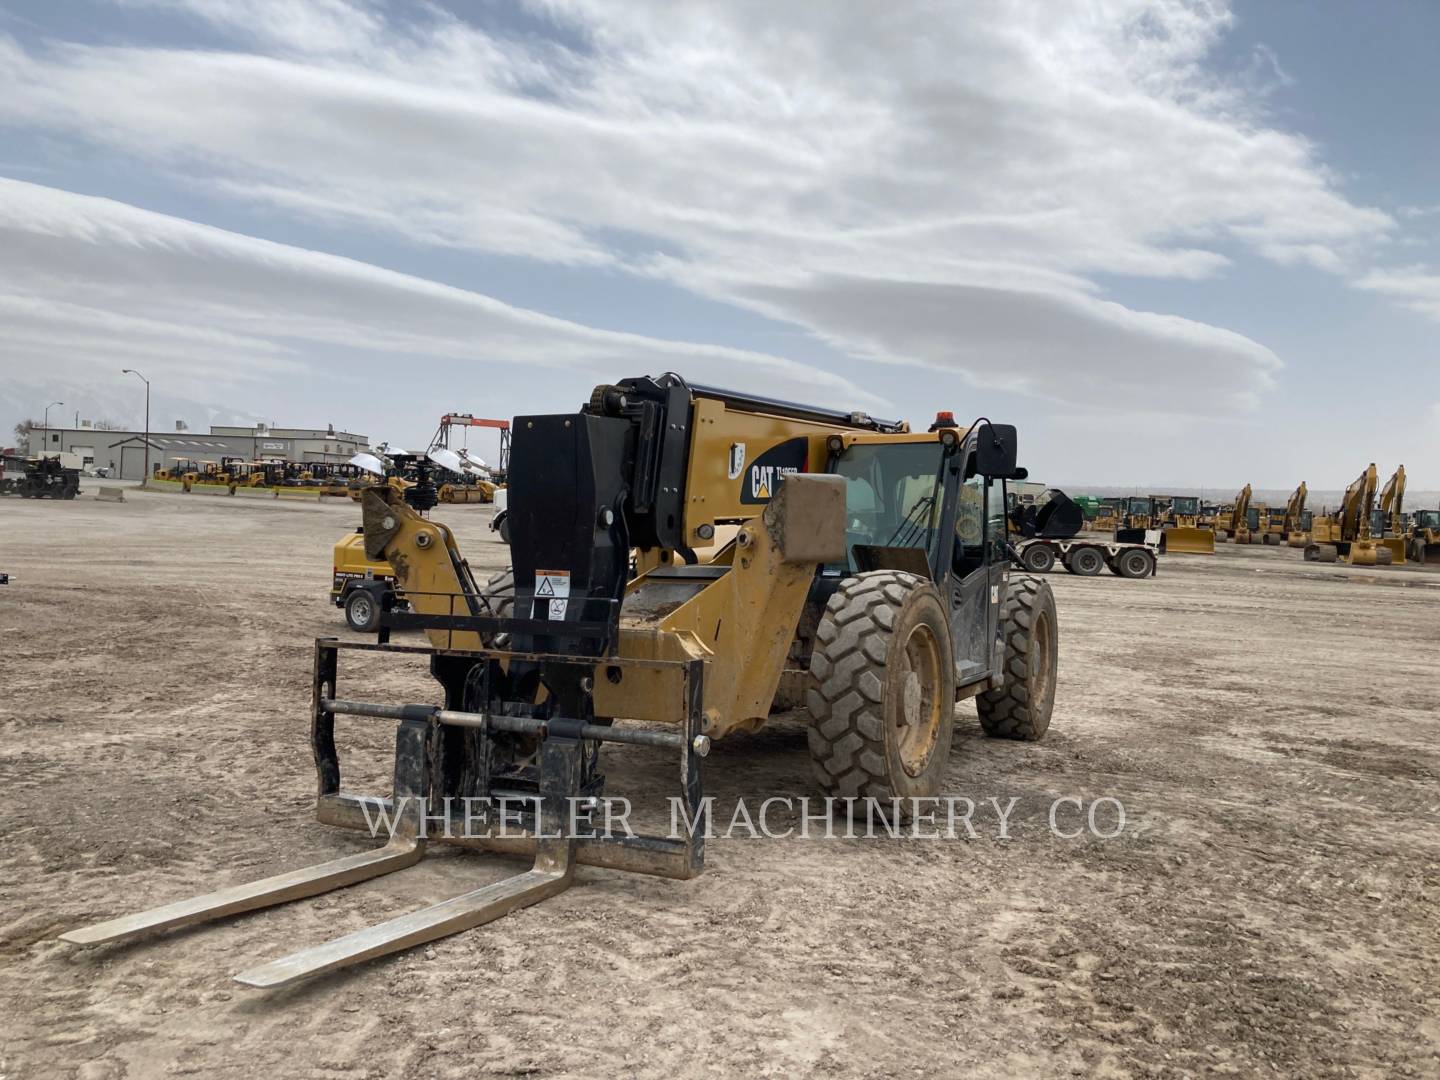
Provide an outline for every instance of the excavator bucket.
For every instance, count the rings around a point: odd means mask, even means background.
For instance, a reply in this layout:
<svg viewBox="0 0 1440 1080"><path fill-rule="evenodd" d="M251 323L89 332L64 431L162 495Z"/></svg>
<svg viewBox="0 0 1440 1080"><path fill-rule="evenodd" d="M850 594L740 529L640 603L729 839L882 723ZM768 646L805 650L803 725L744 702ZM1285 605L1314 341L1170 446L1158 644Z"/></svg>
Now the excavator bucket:
<svg viewBox="0 0 1440 1080"><path fill-rule="evenodd" d="M1165 549L1168 553L1215 554L1215 532L1207 528L1177 526L1164 529Z"/></svg>
<svg viewBox="0 0 1440 1080"><path fill-rule="evenodd" d="M1385 537L1376 539L1376 543L1390 550L1391 554L1391 565L1403 565L1407 560L1406 540L1402 537Z"/></svg>

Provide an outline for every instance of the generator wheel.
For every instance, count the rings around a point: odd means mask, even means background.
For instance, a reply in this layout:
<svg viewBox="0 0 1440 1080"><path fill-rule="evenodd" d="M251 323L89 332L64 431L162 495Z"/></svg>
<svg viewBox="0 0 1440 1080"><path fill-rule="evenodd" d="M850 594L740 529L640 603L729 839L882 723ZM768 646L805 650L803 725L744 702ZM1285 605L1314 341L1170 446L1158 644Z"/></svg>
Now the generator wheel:
<svg viewBox="0 0 1440 1080"><path fill-rule="evenodd" d="M377 596L369 588L354 588L346 600L344 610L346 621L350 628L356 632L367 633L375 631L379 626L381 607Z"/></svg>
<svg viewBox="0 0 1440 1080"><path fill-rule="evenodd" d="M1155 560L1149 551L1141 549L1128 549L1120 553L1116 558L1114 563L1115 571L1120 577L1135 579L1147 578L1155 571Z"/></svg>
<svg viewBox="0 0 1440 1080"><path fill-rule="evenodd" d="M506 570L491 576L481 591L481 596L491 607L485 614L499 618L507 618L513 616L515 585L513 570ZM489 648L505 649L509 647L510 635L502 633L493 635L481 634L482 642Z"/></svg>
<svg viewBox="0 0 1440 1080"><path fill-rule="evenodd" d="M1033 741L1040 739L1048 729L1053 706L1058 658L1058 626L1053 592L1047 583L1029 576L1012 576L1009 581L1000 617L1005 646L1004 684L1000 689L985 691L976 698L977 710L982 728L987 736Z"/></svg>
<svg viewBox="0 0 1440 1080"><path fill-rule="evenodd" d="M1065 561L1065 567L1070 573L1082 576L1094 576L1100 573L1104 566L1105 559L1099 549L1091 546L1081 546L1071 550Z"/></svg>
<svg viewBox="0 0 1440 1080"><path fill-rule="evenodd" d="M809 740L815 778L825 795L889 800L933 797L939 793L952 741L955 692L950 630L945 608L936 587L916 575L888 570L861 574L845 579L829 601L818 625L810 666L806 702L812 718Z"/></svg>
<svg viewBox="0 0 1440 1080"><path fill-rule="evenodd" d="M1053 568L1055 561L1054 551L1046 544L1032 544L1024 549L1021 558L1021 562L1027 570L1033 573L1046 573Z"/></svg>

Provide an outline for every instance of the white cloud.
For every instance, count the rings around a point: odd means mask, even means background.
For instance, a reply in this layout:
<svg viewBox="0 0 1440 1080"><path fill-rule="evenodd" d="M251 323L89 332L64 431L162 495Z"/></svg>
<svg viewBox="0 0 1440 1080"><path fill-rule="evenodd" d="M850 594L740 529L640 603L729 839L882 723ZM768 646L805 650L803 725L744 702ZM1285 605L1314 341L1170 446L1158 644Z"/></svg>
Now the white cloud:
<svg viewBox="0 0 1440 1080"><path fill-rule="evenodd" d="M1373 270L1353 282L1358 288L1383 294L1397 301L1407 308L1440 321L1440 273L1433 272L1424 267L1416 266L1391 270Z"/></svg>
<svg viewBox="0 0 1440 1080"><path fill-rule="evenodd" d="M174 6L237 36L234 51L59 46L34 54L0 40L0 121L67 132L158 163L222 192L311 221L369 227L417 242L661 276L703 294L800 325L847 354L956 370L976 381L1053 394L1062 375L1070 398L1112 402L1118 393L1162 405L1184 393L1189 408L1228 407L1263 395L1279 362L1269 350L1238 334L1174 316L1130 311L1104 299L1097 274L1196 279L1223 272L1234 250L1339 271L1392 220L1346 200L1305 139L1268 126L1243 80L1228 84L1207 71L1206 57L1231 20L1223 5L1199 2L848 7L818 5L535 3L531 9L556 26L555 40L485 31L432 8L404 7L404 19L369 4L283 0L177 0ZM372 319L367 329L405 348L420 328L391 329ZM344 321L330 312L327 334L339 335Z"/></svg>
<svg viewBox="0 0 1440 1080"><path fill-rule="evenodd" d="M202 399L260 380L275 385L312 376L303 358L310 348L392 359L423 384L417 364L423 360L467 361L468 384L479 386L498 369L567 369L597 381L675 368L700 381L760 382L779 393L823 398L838 404L884 405L884 399L829 373L763 353L600 330L512 306L484 295L326 254L249 237L114 202L0 178L0 355L17 375L24 367L51 377L144 363L177 394Z"/></svg>

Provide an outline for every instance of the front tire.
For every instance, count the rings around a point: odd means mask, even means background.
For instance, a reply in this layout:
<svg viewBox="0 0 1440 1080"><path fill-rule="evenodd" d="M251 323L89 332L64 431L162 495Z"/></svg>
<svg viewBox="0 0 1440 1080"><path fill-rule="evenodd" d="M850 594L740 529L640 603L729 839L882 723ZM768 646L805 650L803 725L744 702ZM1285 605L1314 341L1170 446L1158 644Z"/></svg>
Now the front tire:
<svg viewBox="0 0 1440 1080"><path fill-rule="evenodd" d="M980 723L986 735L1034 742L1044 735L1050 724L1058 663L1058 626L1053 594L1048 584L1031 576L1012 576L1009 581L1001 614L1001 626L1005 644L1004 684L1000 689L983 692L976 699Z"/></svg>
<svg viewBox="0 0 1440 1080"><path fill-rule="evenodd" d="M846 578L829 601L817 629L806 699L812 719L809 741L816 781L825 795L878 800L929 798L939 794L953 736L955 688L949 624L941 596L932 584L917 576L897 571L879 571Z"/></svg>

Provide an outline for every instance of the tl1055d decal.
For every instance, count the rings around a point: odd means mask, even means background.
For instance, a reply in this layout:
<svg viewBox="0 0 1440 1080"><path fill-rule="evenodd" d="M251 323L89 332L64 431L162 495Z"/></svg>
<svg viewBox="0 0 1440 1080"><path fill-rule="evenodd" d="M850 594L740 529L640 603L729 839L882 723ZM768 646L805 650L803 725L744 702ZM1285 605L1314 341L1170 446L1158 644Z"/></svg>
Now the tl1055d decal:
<svg viewBox="0 0 1440 1080"><path fill-rule="evenodd" d="M744 472L741 482L740 504L763 504L771 500L776 493L776 487L786 474L806 471L809 446L809 440L803 437L792 439L774 446L759 456Z"/></svg>

